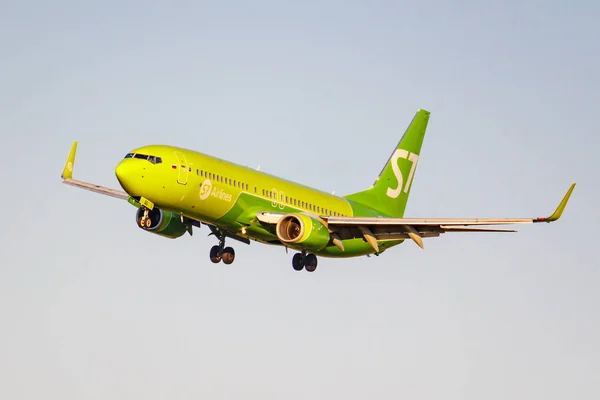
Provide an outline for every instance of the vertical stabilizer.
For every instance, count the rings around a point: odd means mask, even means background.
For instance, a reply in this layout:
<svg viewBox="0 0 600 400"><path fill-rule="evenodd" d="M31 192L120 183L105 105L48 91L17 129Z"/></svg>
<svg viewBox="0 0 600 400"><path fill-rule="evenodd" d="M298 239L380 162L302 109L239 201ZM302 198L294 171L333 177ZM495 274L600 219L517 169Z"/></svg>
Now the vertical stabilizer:
<svg viewBox="0 0 600 400"><path fill-rule="evenodd" d="M345 197L349 200L362 204L391 217L403 217L411 187L415 174L430 113L425 110L418 110L410 124L371 188Z"/></svg>

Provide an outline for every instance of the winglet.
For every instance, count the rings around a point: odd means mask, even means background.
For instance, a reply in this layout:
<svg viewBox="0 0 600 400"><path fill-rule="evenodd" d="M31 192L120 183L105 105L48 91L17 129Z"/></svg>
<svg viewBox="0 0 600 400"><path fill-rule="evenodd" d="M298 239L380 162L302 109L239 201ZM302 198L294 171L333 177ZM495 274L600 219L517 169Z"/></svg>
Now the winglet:
<svg viewBox="0 0 600 400"><path fill-rule="evenodd" d="M65 165L62 173L61 178L66 179L71 179L72 177L73 169L75 158L77 145L77 141L75 141L72 145L71 149L69 153L68 158Z"/></svg>
<svg viewBox="0 0 600 400"><path fill-rule="evenodd" d="M534 219L534 222L547 222L549 223L558 220L561 216L573 191L575 187L576 183L573 183L570 187L554 212L551 216L543 218L538 218Z"/></svg>

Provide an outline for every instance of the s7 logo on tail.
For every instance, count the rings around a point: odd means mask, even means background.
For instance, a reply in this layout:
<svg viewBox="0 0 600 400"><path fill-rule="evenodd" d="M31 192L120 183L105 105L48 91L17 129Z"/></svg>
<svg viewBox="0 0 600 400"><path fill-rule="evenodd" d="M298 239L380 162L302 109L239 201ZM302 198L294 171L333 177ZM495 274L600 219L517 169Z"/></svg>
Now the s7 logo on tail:
<svg viewBox="0 0 600 400"><path fill-rule="evenodd" d="M396 189L388 188L386 193L388 197L393 198L397 198L400 194L402 190L407 193L412 181L417 164L418 163L419 155L407 151L403 149L397 149L391 158L391 163L392 169L396 178L398 182L398 185ZM402 173L398 164L398 159L406 159L412 163L406 182L406 184L404 184L404 179ZM405 187L402 189L403 183Z"/></svg>

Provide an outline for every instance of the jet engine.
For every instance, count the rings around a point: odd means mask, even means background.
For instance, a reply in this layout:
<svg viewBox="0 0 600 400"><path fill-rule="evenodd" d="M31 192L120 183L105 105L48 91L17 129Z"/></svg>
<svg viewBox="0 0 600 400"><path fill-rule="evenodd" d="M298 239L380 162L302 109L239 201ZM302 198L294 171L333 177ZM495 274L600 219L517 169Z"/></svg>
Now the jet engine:
<svg viewBox="0 0 600 400"><path fill-rule="evenodd" d="M276 233L280 241L290 247L301 250L317 251L323 249L330 241L330 235L327 227L318 219L306 214L288 214L280 218L276 226Z"/></svg>
<svg viewBox="0 0 600 400"><path fill-rule="evenodd" d="M136 213L136 222L139 227L147 231L169 238L178 238L185 234L187 230L187 226L181 222L179 215L156 208L149 210L146 218L144 218L144 214L145 210L143 208L139 208Z"/></svg>

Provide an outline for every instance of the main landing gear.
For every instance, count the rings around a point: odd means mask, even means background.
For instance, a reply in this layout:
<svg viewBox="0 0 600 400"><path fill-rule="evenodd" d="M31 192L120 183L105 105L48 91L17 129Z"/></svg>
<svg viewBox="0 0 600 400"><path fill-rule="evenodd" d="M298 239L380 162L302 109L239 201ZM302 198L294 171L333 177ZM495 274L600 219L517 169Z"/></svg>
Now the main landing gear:
<svg viewBox="0 0 600 400"><path fill-rule="evenodd" d="M311 253L307 253L305 250L301 253L297 253L293 256L292 261L292 266L295 271L301 271L304 267L309 272L314 272L317 267L317 256Z"/></svg>
<svg viewBox="0 0 600 400"><path fill-rule="evenodd" d="M231 247L225 247L225 236L221 234L219 237L219 244L212 247L210 251L210 260L214 263L218 263L221 261L227 265L232 264L235 258L235 250Z"/></svg>

